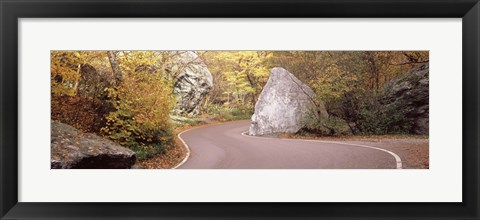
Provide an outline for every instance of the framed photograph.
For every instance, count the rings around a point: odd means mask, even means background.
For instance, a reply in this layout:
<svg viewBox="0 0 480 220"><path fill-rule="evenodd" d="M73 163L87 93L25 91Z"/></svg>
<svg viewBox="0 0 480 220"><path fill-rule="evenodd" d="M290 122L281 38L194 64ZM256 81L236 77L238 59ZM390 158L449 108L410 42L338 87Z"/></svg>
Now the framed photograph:
<svg viewBox="0 0 480 220"><path fill-rule="evenodd" d="M479 37L480 6L477 0L355 1L195 1L131 0L109 1L65 0L12 1L4 0L1 4L0 145L1 170L0 219L94 219L113 218L136 219L278 219L479 219L479 77Z"/></svg>

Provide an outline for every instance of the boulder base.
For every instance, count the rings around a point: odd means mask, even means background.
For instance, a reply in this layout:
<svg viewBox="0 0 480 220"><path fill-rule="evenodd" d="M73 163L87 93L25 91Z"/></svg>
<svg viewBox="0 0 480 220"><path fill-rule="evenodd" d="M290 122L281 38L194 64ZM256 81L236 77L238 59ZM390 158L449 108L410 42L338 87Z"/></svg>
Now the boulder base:
<svg viewBox="0 0 480 220"><path fill-rule="evenodd" d="M249 130L249 135L261 135L284 132L296 132L301 129L304 125L305 116L315 108L315 93L308 86L304 84L292 74L283 68L276 67L272 69L269 78L260 95L255 107L255 111L251 119L251 124ZM327 114L323 108L322 114Z"/></svg>
<svg viewBox="0 0 480 220"><path fill-rule="evenodd" d="M111 141L93 134L86 134L68 125L55 121L51 121L51 169L120 169L131 168L136 161L135 153L131 150L123 147Z"/></svg>

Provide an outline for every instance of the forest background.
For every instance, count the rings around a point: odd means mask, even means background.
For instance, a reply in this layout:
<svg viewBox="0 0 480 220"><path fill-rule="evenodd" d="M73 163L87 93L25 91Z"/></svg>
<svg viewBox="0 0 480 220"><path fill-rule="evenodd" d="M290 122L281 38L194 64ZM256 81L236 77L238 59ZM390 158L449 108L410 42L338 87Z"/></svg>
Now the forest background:
<svg viewBox="0 0 480 220"><path fill-rule="evenodd" d="M321 120L313 116L305 118L305 128L300 131L299 135L327 136L374 135L412 135L412 121L406 120L405 113L397 106L384 107L381 97L392 86L391 81L400 79L413 68L429 61L429 51L195 51L199 58L207 67L213 78L213 86L202 101L199 114L194 115L186 113L178 114L174 111L177 99L174 93L175 80L179 73L168 68L183 51L51 51L51 113L52 119L72 126L86 132L98 134L135 151L138 160L142 161L167 152L174 147L174 130L180 127L195 125L207 119L215 121L226 121L247 119L251 117L256 103L273 67L282 67L286 69L311 88L316 94L317 101L323 103L330 117Z"/></svg>

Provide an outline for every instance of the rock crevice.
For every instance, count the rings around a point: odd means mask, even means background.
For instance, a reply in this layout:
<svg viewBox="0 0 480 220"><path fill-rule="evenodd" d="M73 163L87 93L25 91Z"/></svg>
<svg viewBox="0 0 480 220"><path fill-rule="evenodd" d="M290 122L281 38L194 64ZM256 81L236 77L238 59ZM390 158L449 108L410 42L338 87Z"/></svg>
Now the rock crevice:
<svg viewBox="0 0 480 220"><path fill-rule="evenodd" d="M200 107L201 103L207 94L213 87L213 78L206 65L198 56L194 51L180 51L173 59L172 65L168 69L169 72L174 73L174 93L177 97L177 104L174 110L177 115L188 114L189 116L196 115L200 112Z"/></svg>

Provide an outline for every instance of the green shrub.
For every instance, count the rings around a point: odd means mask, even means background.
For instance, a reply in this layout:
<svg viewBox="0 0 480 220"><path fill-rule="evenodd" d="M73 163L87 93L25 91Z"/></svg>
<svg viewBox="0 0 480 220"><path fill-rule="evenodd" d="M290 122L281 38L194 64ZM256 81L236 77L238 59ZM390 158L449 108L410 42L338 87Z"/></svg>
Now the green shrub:
<svg viewBox="0 0 480 220"><path fill-rule="evenodd" d="M144 160L150 158L155 155L162 153L164 153L166 150L165 145L160 143L155 143L157 144L141 145L137 145L129 148L135 152L136 152L136 156L137 160Z"/></svg>
<svg viewBox="0 0 480 220"><path fill-rule="evenodd" d="M213 104L208 108L207 113L210 115L214 116L214 118L220 121L228 121L241 120L250 119L253 113L252 109L250 108L231 108L216 104Z"/></svg>
<svg viewBox="0 0 480 220"><path fill-rule="evenodd" d="M363 134L373 134L377 135L388 134L408 134L411 128L412 123L406 119L406 109L401 108L401 103L394 105L382 105L376 100L371 100L365 103L360 110L360 117L357 123L358 127Z"/></svg>
<svg viewBox="0 0 480 220"><path fill-rule="evenodd" d="M223 109L221 105L217 104L212 104L208 106L207 110L207 114L210 115L218 115L222 112L222 108Z"/></svg>
<svg viewBox="0 0 480 220"><path fill-rule="evenodd" d="M253 113L250 109L242 109L235 108L231 109L227 109L224 114L224 119L227 121L239 120L250 119Z"/></svg>
<svg viewBox="0 0 480 220"><path fill-rule="evenodd" d="M350 130L346 121L339 117L334 116L324 117L320 117L313 112L309 112L301 122L304 124L304 128L301 130L299 134L307 135L307 133L319 135L330 135L328 136L343 135L350 134Z"/></svg>

